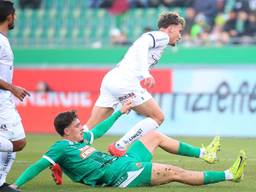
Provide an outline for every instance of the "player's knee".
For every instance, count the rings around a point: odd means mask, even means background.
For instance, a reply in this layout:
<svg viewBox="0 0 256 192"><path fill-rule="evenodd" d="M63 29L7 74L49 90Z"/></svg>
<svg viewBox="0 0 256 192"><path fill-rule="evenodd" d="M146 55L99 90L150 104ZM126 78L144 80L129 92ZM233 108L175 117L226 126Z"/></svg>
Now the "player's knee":
<svg viewBox="0 0 256 192"><path fill-rule="evenodd" d="M159 124L157 125L161 125L163 122L165 118L163 113L162 112L158 113L153 119Z"/></svg>
<svg viewBox="0 0 256 192"><path fill-rule="evenodd" d="M160 140L158 141L162 140L162 136L161 135L158 131L154 130L150 131L145 135L149 138L149 140L153 141L154 140Z"/></svg>
<svg viewBox="0 0 256 192"><path fill-rule="evenodd" d="M13 141L13 151L16 152L23 150L26 145L26 141L24 138L23 140L15 141Z"/></svg>
<svg viewBox="0 0 256 192"><path fill-rule="evenodd" d="M159 125L163 123L165 118L164 114L161 112L159 115Z"/></svg>

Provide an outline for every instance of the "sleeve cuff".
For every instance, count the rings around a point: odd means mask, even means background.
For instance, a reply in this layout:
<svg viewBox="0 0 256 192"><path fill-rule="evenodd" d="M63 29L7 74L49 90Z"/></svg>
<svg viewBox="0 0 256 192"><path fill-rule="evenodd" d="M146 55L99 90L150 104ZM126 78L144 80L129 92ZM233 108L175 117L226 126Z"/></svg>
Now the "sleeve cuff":
<svg viewBox="0 0 256 192"><path fill-rule="evenodd" d="M116 113L115 111L115 115L118 117L119 117L123 114L122 113L119 109Z"/></svg>
<svg viewBox="0 0 256 192"><path fill-rule="evenodd" d="M43 155L43 158L50 162L53 166L54 165L56 164L52 159L45 155Z"/></svg>

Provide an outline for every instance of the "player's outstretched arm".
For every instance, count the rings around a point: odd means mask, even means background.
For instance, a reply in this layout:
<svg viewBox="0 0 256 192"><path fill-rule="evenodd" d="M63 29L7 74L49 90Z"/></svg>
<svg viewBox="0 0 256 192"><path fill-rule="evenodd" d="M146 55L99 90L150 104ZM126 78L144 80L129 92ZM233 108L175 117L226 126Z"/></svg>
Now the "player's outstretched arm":
<svg viewBox="0 0 256 192"><path fill-rule="evenodd" d="M110 129L118 118L123 114L128 114L132 107L132 105L131 101L127 101L129 102L124 103L121 109L113 114L108 118L97 125L91 130L94 135L94 139L100 138L102 136Z"/></svg>
<svg viewBox="0 0 256 192"><path fill-rule="evenodd" d="M42 171L51 165L50 162L43 158L41 158L36 162L28 167L18 178L12 186L13 188L17 188L23 185L27 182L34 178L35 177Z"/></svg>

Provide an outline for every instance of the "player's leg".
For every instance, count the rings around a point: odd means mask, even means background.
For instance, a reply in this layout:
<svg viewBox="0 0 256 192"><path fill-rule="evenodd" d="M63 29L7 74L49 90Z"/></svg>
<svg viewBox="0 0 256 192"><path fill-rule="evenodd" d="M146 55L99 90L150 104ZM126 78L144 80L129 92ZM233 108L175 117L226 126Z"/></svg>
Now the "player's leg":
<svg viewBox="0 0 256 192"><path fill-rule="evenodd" d="M111 144L108 149L111 154L115 156L121 156L125 154L126 150L130 144L144 135L153 130L158 128L159 126L153 119L149 118L145 118L144 120L140 121L133 126L127 133L116 142Z"/></svg>
<svg viewBox="0 0 256 192"><path fill-rule="evenodd" d="M16 152L20 151L25 147L26 143L26 138L15 141L12 141L6 138L1 136L1 133L0 135L0 151L3 152Z"/></svg>
<svg viewBox="0 0 256 192"><path fill-rule="evenodd" d="M178 182L191 185L203 185L207 184L220 182L225 181L230 181L239 182L243 176L244 170L246 166L246 156L244 152L240 150L240 153L238 157L234 163L231 167L231 168L224 171L193 171L187 170L171 165L160 164L154 163L152 165L152 171L151 184L154 185L160 185L172 182Z"/></svg>
<svg viewBox="0 0 256 192"><path fill-rule="evenodd" d="M9 172L16 157L16 151L20 151L25 147L26 141L25 139L26 138L15 141L8 141L12 143L12 147L9 148L8 151L3 151L8 149L6 147L0 147L0 186L1 186L5 183L7 175ZM0 137L1 143L3 143L4 139L6 142L6 138ZM0 145L1 146L3 145L0 144Z"/></svg>
<svg viewBox="0 0 256 192"><path fill-rule="evenodd" d="M6 180L6 177L10 170L15 159L16 155L15 151L19 151L23 149L26 143L24 130L22 124L20 120L16 120L12 123L6 123L5 125L6 129L3 131L1 128L0 135L0 182L0 186L3 186Z"/></svg>
<svg viewBox="0 0 256 192"><path fill-rule="evenodd" d="M142 115L146 117L149 117L156 121L158 125L161 125L164 120L164 116L163 112L162 112L160 107L157 103L153 98L150 98L150 99L132 108L133 110Z"/></svg>
<svg viewBox="0 0 256 192"><path fill-rule="evenodd" d="M162 122L164 118L163 113L162 113L160 108L153 98L152 98L147 101L139 105L132 108L135 111L149 118L146 118L142 120L137 123L122 137L116 142L116 145L125 148L139 138L147 133L152 130L157 129Z"/></svg>
<svg viewBox="0 0 256 192"><path fill-rule="evenodd" d="M114 78L115 76L112 71L109 71L104 77L101 83L100 92L100 94L95 103L90 116L88 120L85 125L85 128L90 129L94 127L99 123L107 118L113 113L115 106L119 103L118 99L114 96L113 97L113 92L119 90L115 85L115 83L119 81Z"/></svg>
<svg viewBox="0 0 256 192"><path fill-rule="evenodd" d="M0 151L2 152L6 152L13 151L13 144L8 138L1 134L1 131L0 134Z"/></svg>
<svg viewBox="0 0 256 192"><path fill-rule="evenodd" d="M192 185L202 185L204 182L204 176L203 172L199 172L186 170L172 165L168 165L164 164L153 163L152 166L152 178L151 183L153 186L156 185L160 185L169 183L174 181ZM224 178L223 177L224 173L222 173L221 176L221 182Z"/></svg>
<svg viewBox="0 0 256 192"><path fill-rule="evenodd" d="M219 149L220 145L220 142L219 137L215 137L211 143L205 148L196 147L187 143L176 140L158 132L159 131L151 131L139 139L153 155L156 148L159 147L169 153L185 156L200 158L204 160L209 163L213 163L217 161L217 156L216 154Z"/></svg>
<svg viewBox="0 0 256 192"><path fill-rule="evenodd" d="M174 181L192 185L200 185L214 183L229 180L236 182L240 181L243 175L246 164L246 156L244 151L240 151L240 153L233 165L228 169L224 171L206 171L202 172L186 170L172 165L163 164L151 163L152 158L152 154L155 148L154 146L150 152L145 145L140 140L133 143L127 152L127 157L132 158L136 162L140 162L135 164L139 172L140 169L141 173L140 174L130 179L130 183L125 182L118 186L121 187L131 187L153 185L159 185L168 183ZM170 149L173 151L176 149ZM136 171L136 168L132 169Z"/></svg>
<svg viewBox="0 0 256 192"><path fill-rule="evenodd" d="M9 172L16 157L16 153L14 152L0 152L0 169L1 167L0 172L0 186L1 186L5 183L7 175Z"/></svg>
<svg viewBox="0 0 256 192"><path fill-rule="evenodd" d="M103 83L101 87L100 94L94 106L90 116L87 122L84 126L86 126L87 129L91 129L101 122L107 118L113 113L114 109L114 107L118 104L118 100L114 97L111 94L107 88L105 88L105 84Z"/></svg>
<svg viewBox="0 0 256 192"><path fill-rule="evenodd" d="M113 155L117 156L121 156L124 154L127 147L136 140L150 131L158 128L161 123L163 122L164 118L164 116L159 106L152 97L146 90L140 89L132 93L136 96L132 98L133 106L134 104L133 110L149 118L146 118L142 120L137 123L122 137L116 142L110 145L108 151Z"/></svg>
<svg viewBox="0 0 256 192"><path fill-rule="evenodd" d="M7 175L9 171L8 169L7 171L7 167L11 167L12 163L15 158L15 155L13 160L12 158L12 154L16 155L15 154L13 151L13 145L11 141L9 139L7 135L4 135L2 131L0 133L0 189L4 187L5 187L5 183Z"/></svg>
<svg viewBox="0 0 256 192"><path fill-rule="evenodd" d="M94 106L90 116L87 122L86 121L86 125L88 129L92 129L94 127L99 123L106 119L107 118L113 113L114 109L110 107L104 107Z"/></svg>
<svg viewBox="0 0 256 192"><path fill-rule="evenodd" d="M16 141L12 141L13 145L13 151L15 152L22 151L24 148L26 144L26 139L24 138L22 139L20 139Z"/></svg>

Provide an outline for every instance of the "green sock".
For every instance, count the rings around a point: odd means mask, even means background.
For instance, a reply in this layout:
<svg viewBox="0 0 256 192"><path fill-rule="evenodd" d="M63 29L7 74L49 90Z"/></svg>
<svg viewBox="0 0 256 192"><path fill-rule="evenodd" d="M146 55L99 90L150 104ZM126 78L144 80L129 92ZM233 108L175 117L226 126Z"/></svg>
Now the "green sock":
<svg viewBox="0 0 256 192"><path fill-rule="evenodd" d="M204 184L216 183L219 182L227 180L225 179L225 175L224 171L204 171Z"/></svg>
<svg viewBox="0 0 256 192"><path fill-rule="evenodd" d="M183 142L180 142L179 144L179 148L177 154L180 155L192 157L196 157L199 158L200 154L200 148L192 146L192 145L187 144Z"/></svg>

